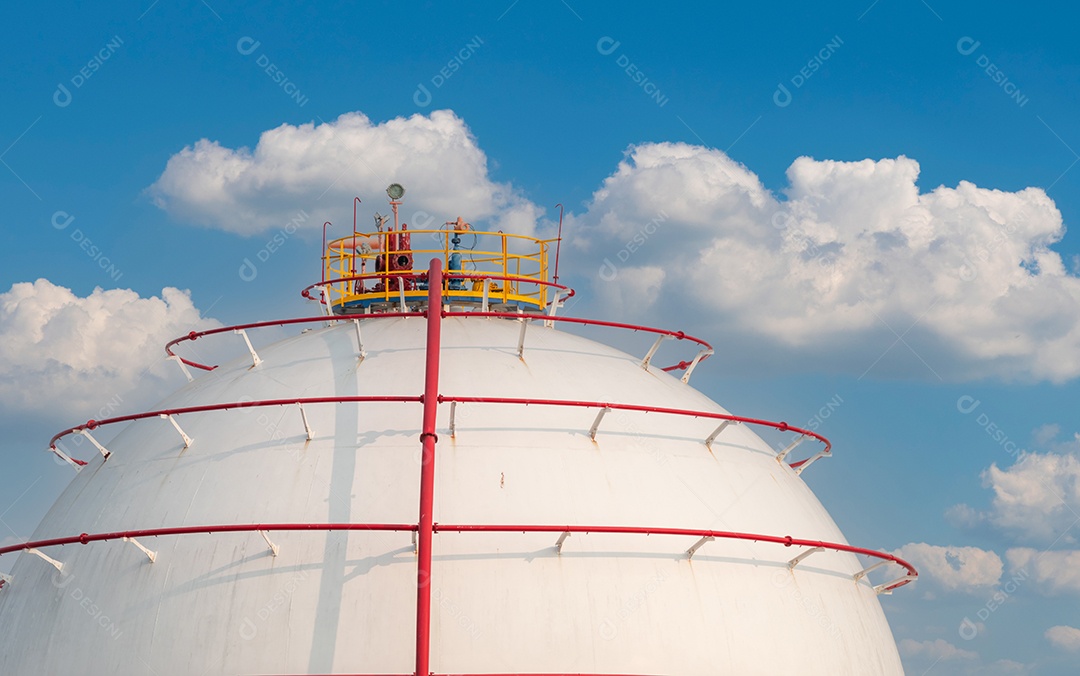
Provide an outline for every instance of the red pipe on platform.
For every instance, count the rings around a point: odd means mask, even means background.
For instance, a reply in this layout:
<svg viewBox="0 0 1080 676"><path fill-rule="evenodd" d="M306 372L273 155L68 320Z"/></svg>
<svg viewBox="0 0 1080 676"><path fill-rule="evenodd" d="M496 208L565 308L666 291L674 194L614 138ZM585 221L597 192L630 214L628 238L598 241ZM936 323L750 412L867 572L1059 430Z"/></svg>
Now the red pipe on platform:
<svg viewBox="0 0 1080 676"><path fill-rule="evenodd" d="M416 676L426 676L430 675L431 573L433 522L433 504L436 434L436 418L439 401L439 370L441 342L442 296L443 277L441 261L436 258L431 260L428 275L428 299L425 383L423 399L422 460L419 502L418 541L416 636Z"/></svg>

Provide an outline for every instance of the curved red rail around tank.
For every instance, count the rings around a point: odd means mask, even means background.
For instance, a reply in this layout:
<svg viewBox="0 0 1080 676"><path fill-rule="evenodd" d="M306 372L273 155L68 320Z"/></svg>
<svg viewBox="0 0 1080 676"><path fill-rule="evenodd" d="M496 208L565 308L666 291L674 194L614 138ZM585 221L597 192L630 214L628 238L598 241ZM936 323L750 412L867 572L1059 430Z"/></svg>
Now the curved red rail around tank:
<svg viewBox="0 0 1080 676"><path fill-rule="evenodd" d="M464 403L575 407L595 409L606 409L710 419L732 423L739 423L773 428L783 432L792 432L817 441L824 445L816 457L831 455L831 442L825 437L813 431L780 422L712 411L658 407L614 402L520 398L450 396L438 395L437 403ZM87 430L92 431L102 426L148 419L197 413L246 408L314 404L353 403L424 403L425 396L381 395L361 395L355 396L303 397L228 402L157 410L125 415L101 420L91 420L56 433L50 440L49 449L56 451L56 443L65 436ZM794 469L804 465L808 460L789 463ZM702 442L711 444L711 438Z"/></svg>
<svg viewBox="0 0 1080 676"><path fill-rule="evenodd" d="M910 583L919 576L912 564L901 558L891 554L841 543L784 536L743 532L700 529L598 525L472 524L445 524L433 523L432 533L469 532L529 533L632 534L649 536L657 535L738 540L773 543L791 547L817 548L866 556L885 563L894 563L906 571L900 578L875 587L882 592L891 591ZM248 532L326 531L417 532L419 524L351 523L264 523L260 524L228 524L138 529L78 535L30 541L0 548L0 555L26 550L124 539L182 535ZM789 570L796 568L788 563Z"/></svg>

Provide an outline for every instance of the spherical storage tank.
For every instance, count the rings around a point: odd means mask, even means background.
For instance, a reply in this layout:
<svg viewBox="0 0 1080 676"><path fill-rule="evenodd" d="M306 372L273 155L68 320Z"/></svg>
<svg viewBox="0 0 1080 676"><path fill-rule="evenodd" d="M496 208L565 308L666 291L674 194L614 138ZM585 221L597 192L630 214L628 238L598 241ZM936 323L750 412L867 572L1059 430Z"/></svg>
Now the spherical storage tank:
<svg viewBox="0 0 1080 676"><path fill-rule="evenodd" d="M829 451L828 441L810 431L728 412L688 384L692 373L712 348L684 333L564 317L557 312L570 291L549 278L549 248L558 242L476 231L459 219L436 231L411 230L396 221L403 190L391 187L394 222L326 244L322 281L303 291L325 314L275 322L296 329L294 336L266 346L253 339L262 324L189 334L166 348L192 380L151 411L81 425L57 435L50 448L80 470L27 543L0 550L19 559L0 589L0 674L779 674L895 674L903 669L877 597L914 579L915 570L894 556L850 546L800 474ZM213 368L181 356L191 340L233 341L241 356ZM629 354L566 329L591 324L600 331L634 330L642 342L639 354ZM72 458L72 435L83 435L96 455ZM773 447L754 432L768 427L783 433L785 446Z"/></svg>

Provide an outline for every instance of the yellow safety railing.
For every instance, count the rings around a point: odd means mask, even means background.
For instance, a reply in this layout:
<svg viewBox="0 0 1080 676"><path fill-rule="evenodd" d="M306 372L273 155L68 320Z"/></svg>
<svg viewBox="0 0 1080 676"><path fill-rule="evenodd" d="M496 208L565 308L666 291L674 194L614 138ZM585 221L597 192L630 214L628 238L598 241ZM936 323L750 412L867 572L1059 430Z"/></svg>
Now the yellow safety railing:
<svg viewBox="0 0 1080 676"><path fill-rule="evenodd" d="M427 300L426 274L430 260L440 257L446 277L443 290L447 303L481 303L486 299L491 306L513 305L527 309L546 309L549 302L548 261L550 240L499 232L441 229L423 229L359 233L328 242L323 258L330 306L336 312L359 312L374 305ZM401 235L409 236L409 246L401 249ZM456 249L453 238L461 239Z"/></svg>

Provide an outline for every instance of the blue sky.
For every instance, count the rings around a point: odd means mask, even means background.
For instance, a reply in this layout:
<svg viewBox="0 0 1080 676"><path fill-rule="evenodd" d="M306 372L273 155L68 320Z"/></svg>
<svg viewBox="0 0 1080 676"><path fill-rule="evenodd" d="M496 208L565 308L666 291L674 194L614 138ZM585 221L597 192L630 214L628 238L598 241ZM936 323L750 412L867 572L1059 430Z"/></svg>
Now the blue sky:
<svg viewBox="0 0 1080 676"><path fill-rule="evenodd" d="M836 453L805 476L853 544L901 552L920 565L923 578L883 601L910 673L1075 673L1080 663L1080 446L1076 416L1080 370L1080 240L1068 229L1080 219L1079 48L1075 40L1076 10L1065 2L1028 8L894 0L736 7L519 0L494 3L323 3L307 6L148 0L103 8L91 3L57 9L26 5L4 9L4 103L0 117L0 334L0 468L0 541L26 539L71 475L42 452L53 432L101 413L143 410L182 382L172 365L158 362L161 341L200 326L312 313L297 292L316 278L321 223L342 234L350 227L352 195L363 198L362 223L384 205L379 188L394 179L407 184L409 206L435 211L470 191L455 207L478 223L550 234L560 201L568 212L563 275L584 297L570 313L664 324L712 339L719 353L695 375L695 385L736 413L818 424ZM654 220L656 233L628 252L627 242ZM250 282L237 273L246 258L258 267ZM600 274L605 260L619 265L615 282Z"/></svg>

